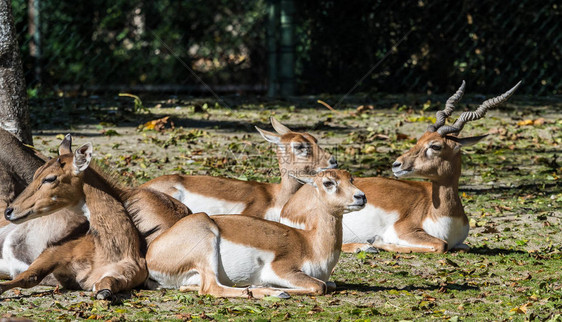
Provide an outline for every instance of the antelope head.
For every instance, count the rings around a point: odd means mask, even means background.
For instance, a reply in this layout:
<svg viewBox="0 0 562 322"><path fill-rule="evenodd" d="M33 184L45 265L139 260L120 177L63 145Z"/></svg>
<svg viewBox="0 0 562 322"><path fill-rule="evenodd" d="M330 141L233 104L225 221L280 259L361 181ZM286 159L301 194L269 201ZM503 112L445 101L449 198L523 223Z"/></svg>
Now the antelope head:
<svg viewBox="0 0 562 322"><path fill-rule="evenodd" d="M92 154L92 144L88 143L82 146L72 153L71 148L71 138L68 134L61 143L59 147L59 156L50 160L35 172L33 180L29 185L12 203L5 211L5 218L10 221L17 224L36 218L49 215L61 209L68 207L79 206L84 199L83 186L83 173L88 167L90 163Z"/></svg>
<svg viewBox="0 0 562 322"><path fill-rule="evenodd" d="M489 109L496 107L506 101L520 85L521 81L502 95L484 101L475 111L463 112L452 126L445 125L445 121L452 113L455 106L463 96L465 88L464 81L456 93L447 100L445 109L436 113L436 122L428 127L427 131L419 138L416 145L399 157L392 165L392 169L395 176L401 178L411 177L424 178L433 181L441 181L456 180L460 177L461 165L460 148L464 146L474 144L488 135L461 138L457 136L467 122L481 119Z"/></svg>
<svg viewBox="0 0 562 322"><path fill-rule="evenodd" d="M329 169L337 168L337 161L331 154L320 147L317 142L317 139L308 133L304 132L294 132L271 116L271 124L277 133L264 130L257 127L256 128L263 138L269 142L276 144L280 170L282 174L313 175L324 170Z"/></svg>
<svg viewBox="0 0 562 322"><path fill-rule="evenodd" d="M344 170L330 169L317 174L314 176L294 176L297 180L305 184L308 184L316 188L317 195L321 202L327 209L331 209L330 213L342 215L345 213L361 210L365 206L367 201L364 193L353 184L353 179L349 172Z"/></svg>

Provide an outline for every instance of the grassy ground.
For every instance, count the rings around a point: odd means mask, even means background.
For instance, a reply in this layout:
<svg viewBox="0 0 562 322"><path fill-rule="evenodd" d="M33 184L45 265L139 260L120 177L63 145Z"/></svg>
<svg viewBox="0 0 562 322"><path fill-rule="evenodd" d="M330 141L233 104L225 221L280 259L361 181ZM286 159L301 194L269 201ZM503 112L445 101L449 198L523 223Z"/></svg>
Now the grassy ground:
<svg viewBox="0 0 562 322"><path fill-rule="evenodd" d="M288 300L220 299L172 290L151 291L137 290L121 296L113 303L92 300L90 292L67 291L46 287L6 292L0 299L0 314L6 317L24 317L46 319L153 319L280 320L284 319L313 320L410 320L417 319L474 320L538 319L562 321L562 282L559 271L562 266L562 217L561 160L557 159L562 149L562 104L558 101L518 98L497 111L491 111L485 119L466 125L463 136L491 133L489 137L464 151L460 192L472 227L467 242L472 248L470 252L439 255L378 253L343 254L332 276L338 287L336 292L320 297L294 297ZM62 134L69 132L75 134L75 144L93 141L96 158L119 175L128 184L135 185L166 173L221 175L246 180L279 181L272 147L258 136L253 125L268 128L268 119L272 114L295 130L307 130L336 155L341 166L357 176L391 176L390 166L396 157L410 147L426 128L444 97L398 96L382 96L373 98L357 98L338 108L338 113L332 112L315 103L313 99L284 102L227 98L229 107L221 106L210 100L171 97L144 101L150 112L133 115L122 112L132 107L123 99L81 99L59 98L32 102L36 148L54 155ZM166 116L170 116L162 131L139 130L138 125ZM468 97L463 100L473 105L482 101L483 97ZM324 100L331 102L338 98L326 96Z"/></svg>

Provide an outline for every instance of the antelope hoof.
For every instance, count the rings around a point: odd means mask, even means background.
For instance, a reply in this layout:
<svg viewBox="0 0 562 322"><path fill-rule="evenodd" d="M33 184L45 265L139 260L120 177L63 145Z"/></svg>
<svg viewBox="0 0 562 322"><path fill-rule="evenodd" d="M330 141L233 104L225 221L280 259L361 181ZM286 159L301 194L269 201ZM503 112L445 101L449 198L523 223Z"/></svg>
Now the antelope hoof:
<svg viewBox="0 0 562 322"><path fill-rule="evenodd" d="M376 248L372 246L367 246L369 247L365 247L365 249L361 249L367 253L370 253L375 254L379 253L379 250Z"/></svg>
<svg viewBox="0 0 562 322"><path fill-rule="evenodd" d="M371 245L367 245L357 248L355 252L358 253L362 251L373 254L379 253L379 250L373 246Z"/></svg>
<svg viewBox="0 0 562 322"><path fill-rule="evenodd" d="M334 283L336 282L328 281L326 282L327 292L328 293L333 292L337 289L337 285Z"/></svg>
<svg viewBox="0 0 562 322"><path fill-rule="evenodd" d="M249 288L245 288L243 292L244 296L247 296L247 298L254 298L253 294L250 288L248 287Z"/></svg>
<svg viewBox="0 0 562 322"><path fill-rule="evenodd" d="M459 244L457 245L453 248L451 250L463 252L468 252L470 250L470 246L467 245L463 243L464 244Z"/></svg>
<svg viewBox="0 0 562 322"><path fill-rule="evenodd" d="M98 300L110 300L113 294L112 294L111 290L107 289L102 289L96 293L95 298Z"/></svg>
<svg viewBox="0 0 562 322"><path fill-rule="evenodd" d="M280 293L275 297L277 297L283 299L289 299L291 296L286 292L282 292Z"/></svg>

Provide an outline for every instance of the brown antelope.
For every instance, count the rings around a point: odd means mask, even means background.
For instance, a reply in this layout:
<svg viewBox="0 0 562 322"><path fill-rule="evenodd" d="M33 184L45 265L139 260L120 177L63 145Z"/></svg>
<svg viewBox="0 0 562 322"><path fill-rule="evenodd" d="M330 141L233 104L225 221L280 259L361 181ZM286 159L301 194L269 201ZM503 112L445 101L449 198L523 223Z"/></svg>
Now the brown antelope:
<svg viewBox="0 0 562 322"><path fill-rule="evenodd" d="M463 242L468 235L469 223L458 194L458 181L461 174L461 147L476 143L486 136L459 138L458 134L467 122L482 118L488 110L505 102L519 86L521 82L505 93L497 97L487 100L473 112L463 112L452 126L443 125L464 93L465 81L461 87L447 102L444 110L437 112L436 123L430 126L413 147L394 162L391 168L397 178L407 178L412 177L428 179L428 182L407 181L376 177L356 179L356 186L364 191L369 201L365 208L358 212L344 216L343 225L344 251L371 250L373 247L389 251L404 252L444 252L451 249L469 249Z"/></svg>
<svg viewBox="0 0 562 322"><path fill-rule="evenodd" d="M318 146L316 138L307 133L294 132L272 117L271 123L277 133L266 131L256 127L264 139L276 145L281 177L281 183L277 184L238 180L229 178L206 176L165 175L152 180L144 184L140 188L148 188L165 193L177 199L186 205L194 212L204 212L210 215L221 214L241 214L261 217L273 221L278 221L283 206L289 199L302 185L289 174L313 174L324 169L337 168L337 163L335 158Z"/></svg>
<svg viewBox="0 0 562 322"><path fill-rule="evenodd" d="M88 230L88 223L85 217L77 215L68 210L60 210L49 216L37 218L19 225L13 224L1 217L1 221L4 223L0 229L0 278L9 280L27 269L31 263L49 246L59 244L65 240L71 239L83 234ZM4 130L0 129L0 144L3 148L0 152L0 213L3 214L7 205L31 183L33 175L38 168L45 163L46 157L23 145L16 137ZM42 282L42 284L53 284L57 282L51 276Z"/></svg>
<svg viewBox="0 0 562 322"><path fill-rule="evenodd" d="M146 264L141 252L141 239L124 205L124 191L97 171L89 167L92 153L92 145L87 143L72 153L69 146L61 145L58 158L49 161L37 170L31 183L14 201L5 211L5 218L14 223L21 223L43 216L47 216L63 208L68 208L85 216L90 223L90 230L86 235L46 249L29 267L26 271L20 274L12 281L0 283L0 293L16 287L30 288L36 285L51 272L63 286L70 288L79 288L93 291L97 299L107 299L114 293L130 289L144 282L147 276Z"/></svg>
<svg viewBox="0 0 562 322"><path fill-rule="evenodd" d="M48 247L60 244L83 235L87 232L89 225L88 221L79 208L77 213L68 209L62 209L50 215L38 217L20 224L10 224L0 228L0 276L4 279L10 279L27 270L30 264ZM145 189L130 189L126 195L125 205L135 224L142 235L144 244L148 244L163 231L171 226L181 218L190 213L188 208L174 199L162 193ZM1 166L0 169L9 169L5 173L12 178L24 178L27 186L31 181L34 172L47 158L39 154L35 156L32 150L22 145L20 141L7 132L5 136L0 129L0 141L5 143L5 156L8 152L15 157L12 161L7 157L2 160L2 165L9 161L15 164L8 167ZM71 150L72 138L68 134L61 143L59 150L60 155ZM54 285L58 284L55 278L50 275L40 284ZM146 245L143 245L142 253L146 253ZM15 141L1 140L5 137ZM69 204L76 200L67 200ZM40 161L35 162L36 158Z"/></svg>
<svg viewBox="0 0 562 322"><path fill-rule="evenodd" d="M341 170L327 170L312 177L300 179L308 183L296 192L285 205L283 211L293 211L314 219L315 224L303 230L255 217L240 215L219 215L210 217L204 213L193 214L182 219L175 225L155 239L148 249L147 257L150 279L167 288L179 287L183 290L198 290L200 294L209 294L221 297L257 297L270 296L287 297L291 294L314 295L324 294L327 288L326 282L338 260L342 241L342 213L361 209L366 202L364 193L355 187L348 172Z"/></svg>

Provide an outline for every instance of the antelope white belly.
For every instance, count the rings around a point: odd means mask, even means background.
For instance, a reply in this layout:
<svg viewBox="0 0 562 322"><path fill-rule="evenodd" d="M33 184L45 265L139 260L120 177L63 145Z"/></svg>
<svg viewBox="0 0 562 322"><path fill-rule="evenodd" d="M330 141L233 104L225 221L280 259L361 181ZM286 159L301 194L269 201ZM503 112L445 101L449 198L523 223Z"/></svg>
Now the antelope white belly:
<svg viewBox="0 0 562 322"><path fill-rule="evenodd" d="M282 208L276 207L270 207L272 208L268 208L265 213L264 219L271 221L278 222L282 221L284 219L280 217L281 215Z"/></svg>
<svg viewBox="0 0 562 322"><path fill-rule="evenodd" d="M238 287L256 285L268 285L284 287L293 287L290 283L281 279L272 269L271 264L275 256L273 252L266 251L244 245L238 244L222 239L220 241L218 253L209 254L209 263L216 268L219 282L224 285ZM193 269L182 274L169 274L151 270L149 273L150 279L157 282L158 286L165 288L178 288L184 285L200 285L200 276L198 272Z"/></svg>
<svg viewBox="0 0 562 322"><path fill-rule="evenodd" d="M397 239L393 226L398 219L398 212L388 212L371 204L367 204L362 210L348 213L343 216L343 243L369 243L369 240L383 240L392 243L392 240Z"/></svg>
<svg viewBox="0 0 562 322"><path fill-rule="evenodd" d="M178 191L172 196L177 199L190 208L193 213L204 212L209 215L224 214L239 214L243 212L246 207L246 204L242 202L234 202L207 196L191 192L187 190L181 185L174 186Z"/></svg>
<svg viewBox="0 0 562 322"><path fill-rule="evenodd" d="M149 270L149 280L146 282L150 289L155 289L159 287L166 288L178 288L185 285L200 285L200 276L198 272L194 270L188 271L182 274L168 274L152 270ZM157 283L153 283L153 281Z"/></svg>
<svg viewBox="0 0 562 322"><path fill-rule="evenodd" d="M237 244L221 238L220 243L219 272L219 281L226 285L234 286L261 285L268 284L273 280L278 279L272 269L271 264L275 257L274 253L245 245Z"/></svg>
<svg viewBox="0 0 562 322"><path fill-rule="evenodd" d="M289 219L282 217L279 221L280 223L290 227L303 230L307 228L306 227L304 223L298 223L294 222Z"/></svg>
<svg viewBox="0 0 562 322"><path fill-rule="evenodd" d="M434 221L434 220L430 218L426 218L423 223L423 228L428 234L441 239L445 240L448 244L448 248L450 249L460 244L465 240L468 235L469 229L469 225L464 222L463 218L455 217L441 217Z"/></svg>

